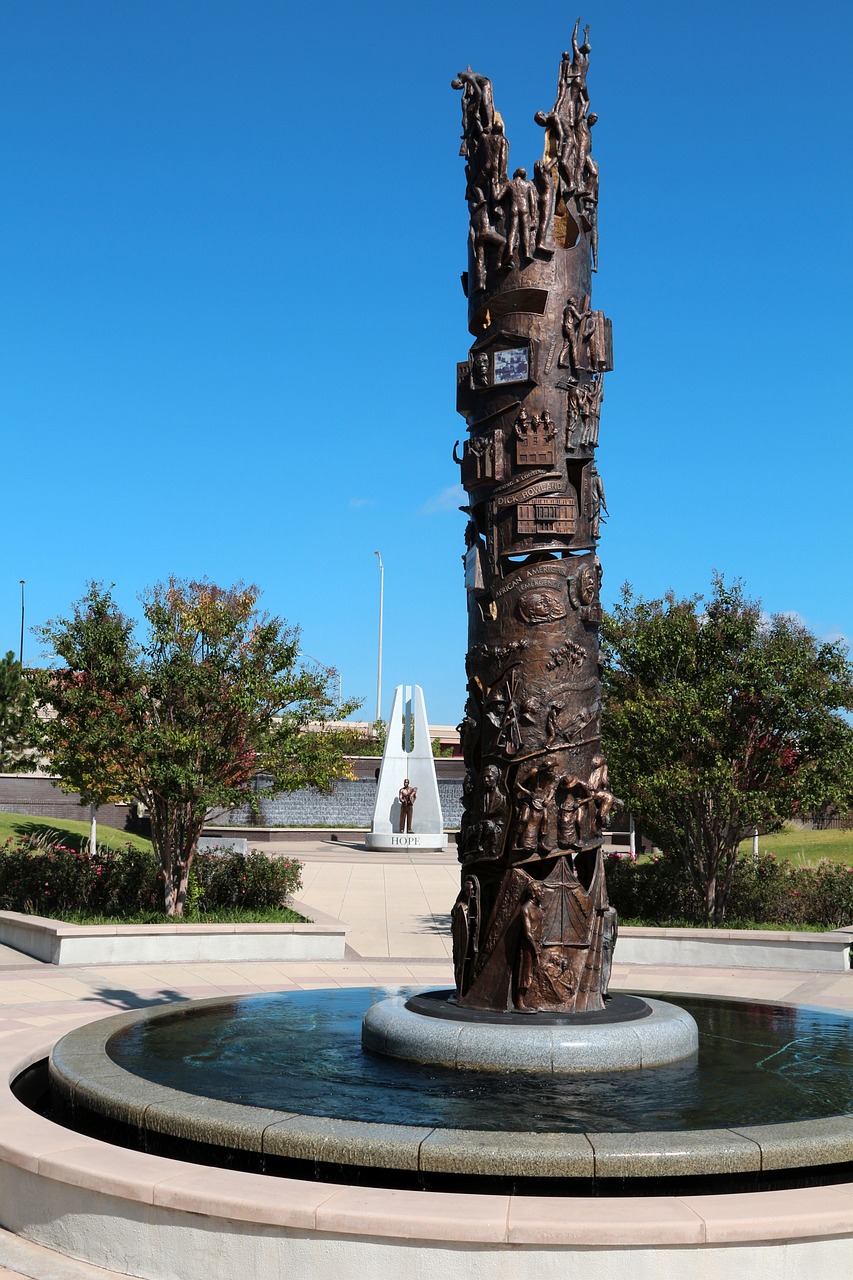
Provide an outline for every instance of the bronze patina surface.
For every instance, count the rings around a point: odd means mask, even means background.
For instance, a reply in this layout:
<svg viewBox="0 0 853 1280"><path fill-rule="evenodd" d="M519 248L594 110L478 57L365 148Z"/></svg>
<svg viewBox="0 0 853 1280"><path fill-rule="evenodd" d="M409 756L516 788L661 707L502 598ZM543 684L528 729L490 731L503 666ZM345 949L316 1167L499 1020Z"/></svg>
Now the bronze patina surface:
<svg viewBox="0 0 853 1280"><path fill-rule="evenodd" d="M529 179L524 167L508 173L509 144L489 79L467 68L451 82L462 94L462 144L470 218L467 272L463 276L473 343L457 370L457 408L467 422L468 438L454 453L468 497L465 566L469 624L467 701L460 729L465 760L464 813L459 839L462 888L452 912L457 1002L472 1009L577 1012L603 1008L616 929L615 911L608 905L602 856L602 829L615 803L601 749L598 650L601 568L595 549L606 508L603 484L595 464L604 373L612 367L611 322L591 304L591 281L598 264L598 167L591 153L591 131L596 121L588 95L589 31L578 22L560 65L555 106L534 116L544 130L544 150Z"/></svg>

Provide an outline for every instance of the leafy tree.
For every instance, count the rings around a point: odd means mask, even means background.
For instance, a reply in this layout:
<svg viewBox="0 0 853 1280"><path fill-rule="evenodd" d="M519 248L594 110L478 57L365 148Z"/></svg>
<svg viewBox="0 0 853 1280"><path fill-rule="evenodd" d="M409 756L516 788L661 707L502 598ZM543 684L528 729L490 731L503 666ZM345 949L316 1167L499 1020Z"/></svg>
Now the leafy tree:
<svg viewBox="0 0 853 1280"><path fill-rule="evenodd" d="M847 807L853 794L853 729L841 712L853 709L853 670L844 644L820 642L802 623L782 614L766 618L758 602L747 599L739 582L730 588L716 576L711 599L666 597L646 602L625 586L620 604L606 617L602 637L604 708L602 730L614 787L657 846L680 855L703 904L706 922L721 923L732 888L739 843L756 829L773 830L795 814L835 803Z"/></svg>
<svg viewBox="0 0 853 1280"><path fill-rule="evenodd" d="M96 854L96 810L102 805L127 799L125 779L114 743L120 739L124 723L120 710L136 687L132 663L139 654L132 640L133 624L115 610L108 592L102 592L93 584L84 600L74 607L74 618L68 622L50 623L40 631L44 638L53 641L51 627L66 627L61 646L54 645L67 665L65 670L35 672L32 683L41 703L51 711L42 726L40 745L65 790L79 792L82 805L89 805L91 821L90 852Z"/></svg>
<svg viewBox="0 0 853 1280"><path fill-rule="evenodd" d="M380 719L367 726L345 726L338 731L342 750L346 755L369 757L381 757L384 751L387 734L387 723ZM432 755L438 758L453 756L452 747L443 748L439 738L435 738L431 740Z"/></svg>
<svg viewBox="0 0 853 1280"><path fill-rule="evenodd" d="M31 687L20 664L11 650L0 661L0 773L28 772L36 767L38 756L35 748L38 736Z"/></svg>
<svg viewBox="0 0 853 1280"><path fill-rule="evenodd" d="M385 722L380 719L371 725L355 724L340 725L337 731L338 740L343 753L350 756L380 757L383 753L387 728Z"/></svg>
<svg viewBox="0 0 853 1280"><path fill-rule="evenodd" d="M38 695L56 714L45 723L44 747L66 790L77 790L89 800L137 799L147 806L164 881L166 914L182 914L189 873L206 816L212 807L237 807L254 795L310 786L326 789L346 770L336 739L322 727L337 708L330 689L337 672L299 667L299 629L257 612L258 590L241 584L225 590L209 582L171 580L154 588L142 600L148 635L142 643L134 638L134 623L119 612L109 591L94 583L69 617L50 622L41 631L64 666L39 674ZM340 712L348 715L358 704L346 703ZM258 774L267 784L257 791Z"/></svg>

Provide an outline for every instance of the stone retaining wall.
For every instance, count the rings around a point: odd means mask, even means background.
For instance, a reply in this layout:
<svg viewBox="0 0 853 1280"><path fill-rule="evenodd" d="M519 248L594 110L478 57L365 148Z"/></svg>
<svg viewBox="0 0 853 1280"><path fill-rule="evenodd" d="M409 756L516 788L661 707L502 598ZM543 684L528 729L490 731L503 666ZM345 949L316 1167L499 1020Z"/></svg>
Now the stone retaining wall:
<svg viewBox="0 0 853 1280"><path fill-rule="evenodd" d="M89 806L80 804L80 796L76 793L64 793L55 779L44 775L0 774L0 811L24 814L43 818L89 822ZM97 822L122 830L138 829L138 824L134 824L131 806L126 804L103 804L97 810Z"/></svg>
<svg viewBox="0 0 853 1280"><path fill-rule="evenodd" d="M221 817L217 815L213 820L214 824L221 822L232 825L289 826L317 826L370 828L377 786L375 778L358 778L354 780L338 780L329 794L310 789L282 793L260 801L261 820L253 819L248 805ZM462 780L438 779L438 788L445 829L459 827L462 810Z"/></svg>
<svg viewBox="0 0 853 1280"><path fill-rule="evenodd" d="M305 923L236 925L232 924L78 925L21 913L0 911L0 943L50 965L200 963L316 961L343 960L349 925L294 899L289 905L305 918Z"/></svg>
<svg viewBox="0 0 853 1280"><path fill-rule="evenodd" d="M380 759L360 758L351 762L356 774L355 780L339 779L329 794L311 788L279 794L268 800L262 800L260 826L351 827L370 828L377 785L375 775ZM51 777L0 774L0 810L63 820L88 821L89 809L81 806L77 794L65 794ZM453 829L459 826L462 810L462 762L453 760L437 761L438 787L445 828ZM131 805L102 805L98 811L98 822L121 829L148 831L133 820ZM231 814L218 810L211 821L228 825L255 825L247 805Z"/></svg>

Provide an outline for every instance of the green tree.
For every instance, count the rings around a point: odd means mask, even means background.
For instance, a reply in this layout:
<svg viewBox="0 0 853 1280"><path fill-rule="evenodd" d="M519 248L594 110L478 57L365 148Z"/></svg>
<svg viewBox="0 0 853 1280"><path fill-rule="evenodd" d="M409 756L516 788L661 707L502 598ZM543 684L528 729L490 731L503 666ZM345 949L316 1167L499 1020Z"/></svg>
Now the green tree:
<svg viewBox="0 0 853 1280"><path fill-rule="evenodd" d="M0 773L28 772L36 767L38 756L36 748L38 734L31 686L21 666L10 649L0 661Z"/></svg>
<svg viewBox="0 0 853 1280"><path fill-rule="evenodd" d="M338 740L343 753L350 756L380 757L383 753L387 728L384 721L378 720L371 725L349 724L340 726L337 732Z"/></svg>
<svg viewBox="0 0 853 1280"><path fill-rule="evenodd" d="M48 709L49 718L43 721L40 744L64 790L79 792L81 805L90 807L90 851L96 853L96 811L102 805L129 799L115 743L120 737L124 723L121 710L137 687L132 664L139 656L132 639L133 623L114 609L108 592L103 592L93 585L84 600L74 607L74 618L40 629L44 639L54 640L50 633L52 626L65 626L61 653L66 669L35 672L32 683L40 701Z"/></svg>
<svg viewBox="0 0 853 1280"><path fill-rule="evenodd" d="M834 803L847 806L853 794L853 730L842 712L853 708L853 671L844 644L819 641L802 623L782 614L766 618L758 602L747 599L739 582L730 588L716 576L711 598L642 600L625 586L620 604L605 619L602 635L604 709L602 731L614 788L634 814L645 833L663 850L680 854L709 921L722 922L733 883L739 843L756 829L774 830L792 816Z"/></svg>
<svg viewBox="0 0 853 1280"><path fill-rule="evenodd" d="M208 582L172 580L151 590L142 600L148 635L137 642L134 623L119 612L109 591L94 583L70 616L48 623L41 632L63 665L39 674L38 695L56 714L44 724L44 749L66 790L76 790L89 800L134 799L146 804L163 875L166 914L182 914L190 870L206 815L214 807L236 808L254 795L309 786L327 789L346 769L335 737L323 727L338 710L331 691L335 670L299 667L299 630L257 611L258 589L240 584L226 590ZM340 711L348 715L358 704L349 701ZM257 791L259 774L267 784Z"/></svg>

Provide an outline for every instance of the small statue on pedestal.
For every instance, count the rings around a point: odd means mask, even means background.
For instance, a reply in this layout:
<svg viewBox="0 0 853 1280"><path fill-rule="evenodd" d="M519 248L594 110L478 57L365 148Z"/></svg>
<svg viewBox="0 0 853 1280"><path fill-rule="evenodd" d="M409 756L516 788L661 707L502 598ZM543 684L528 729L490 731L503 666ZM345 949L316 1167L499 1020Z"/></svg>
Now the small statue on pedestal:
<svg viewBox="0 0 853 1280"><path fill-rule="evenodd" d="M400 833L411 833L412 827L413 808L417 795L417 787L411 786L408 778L404 778L403 786L399 789L398 797L400 804Z"/></svg>

